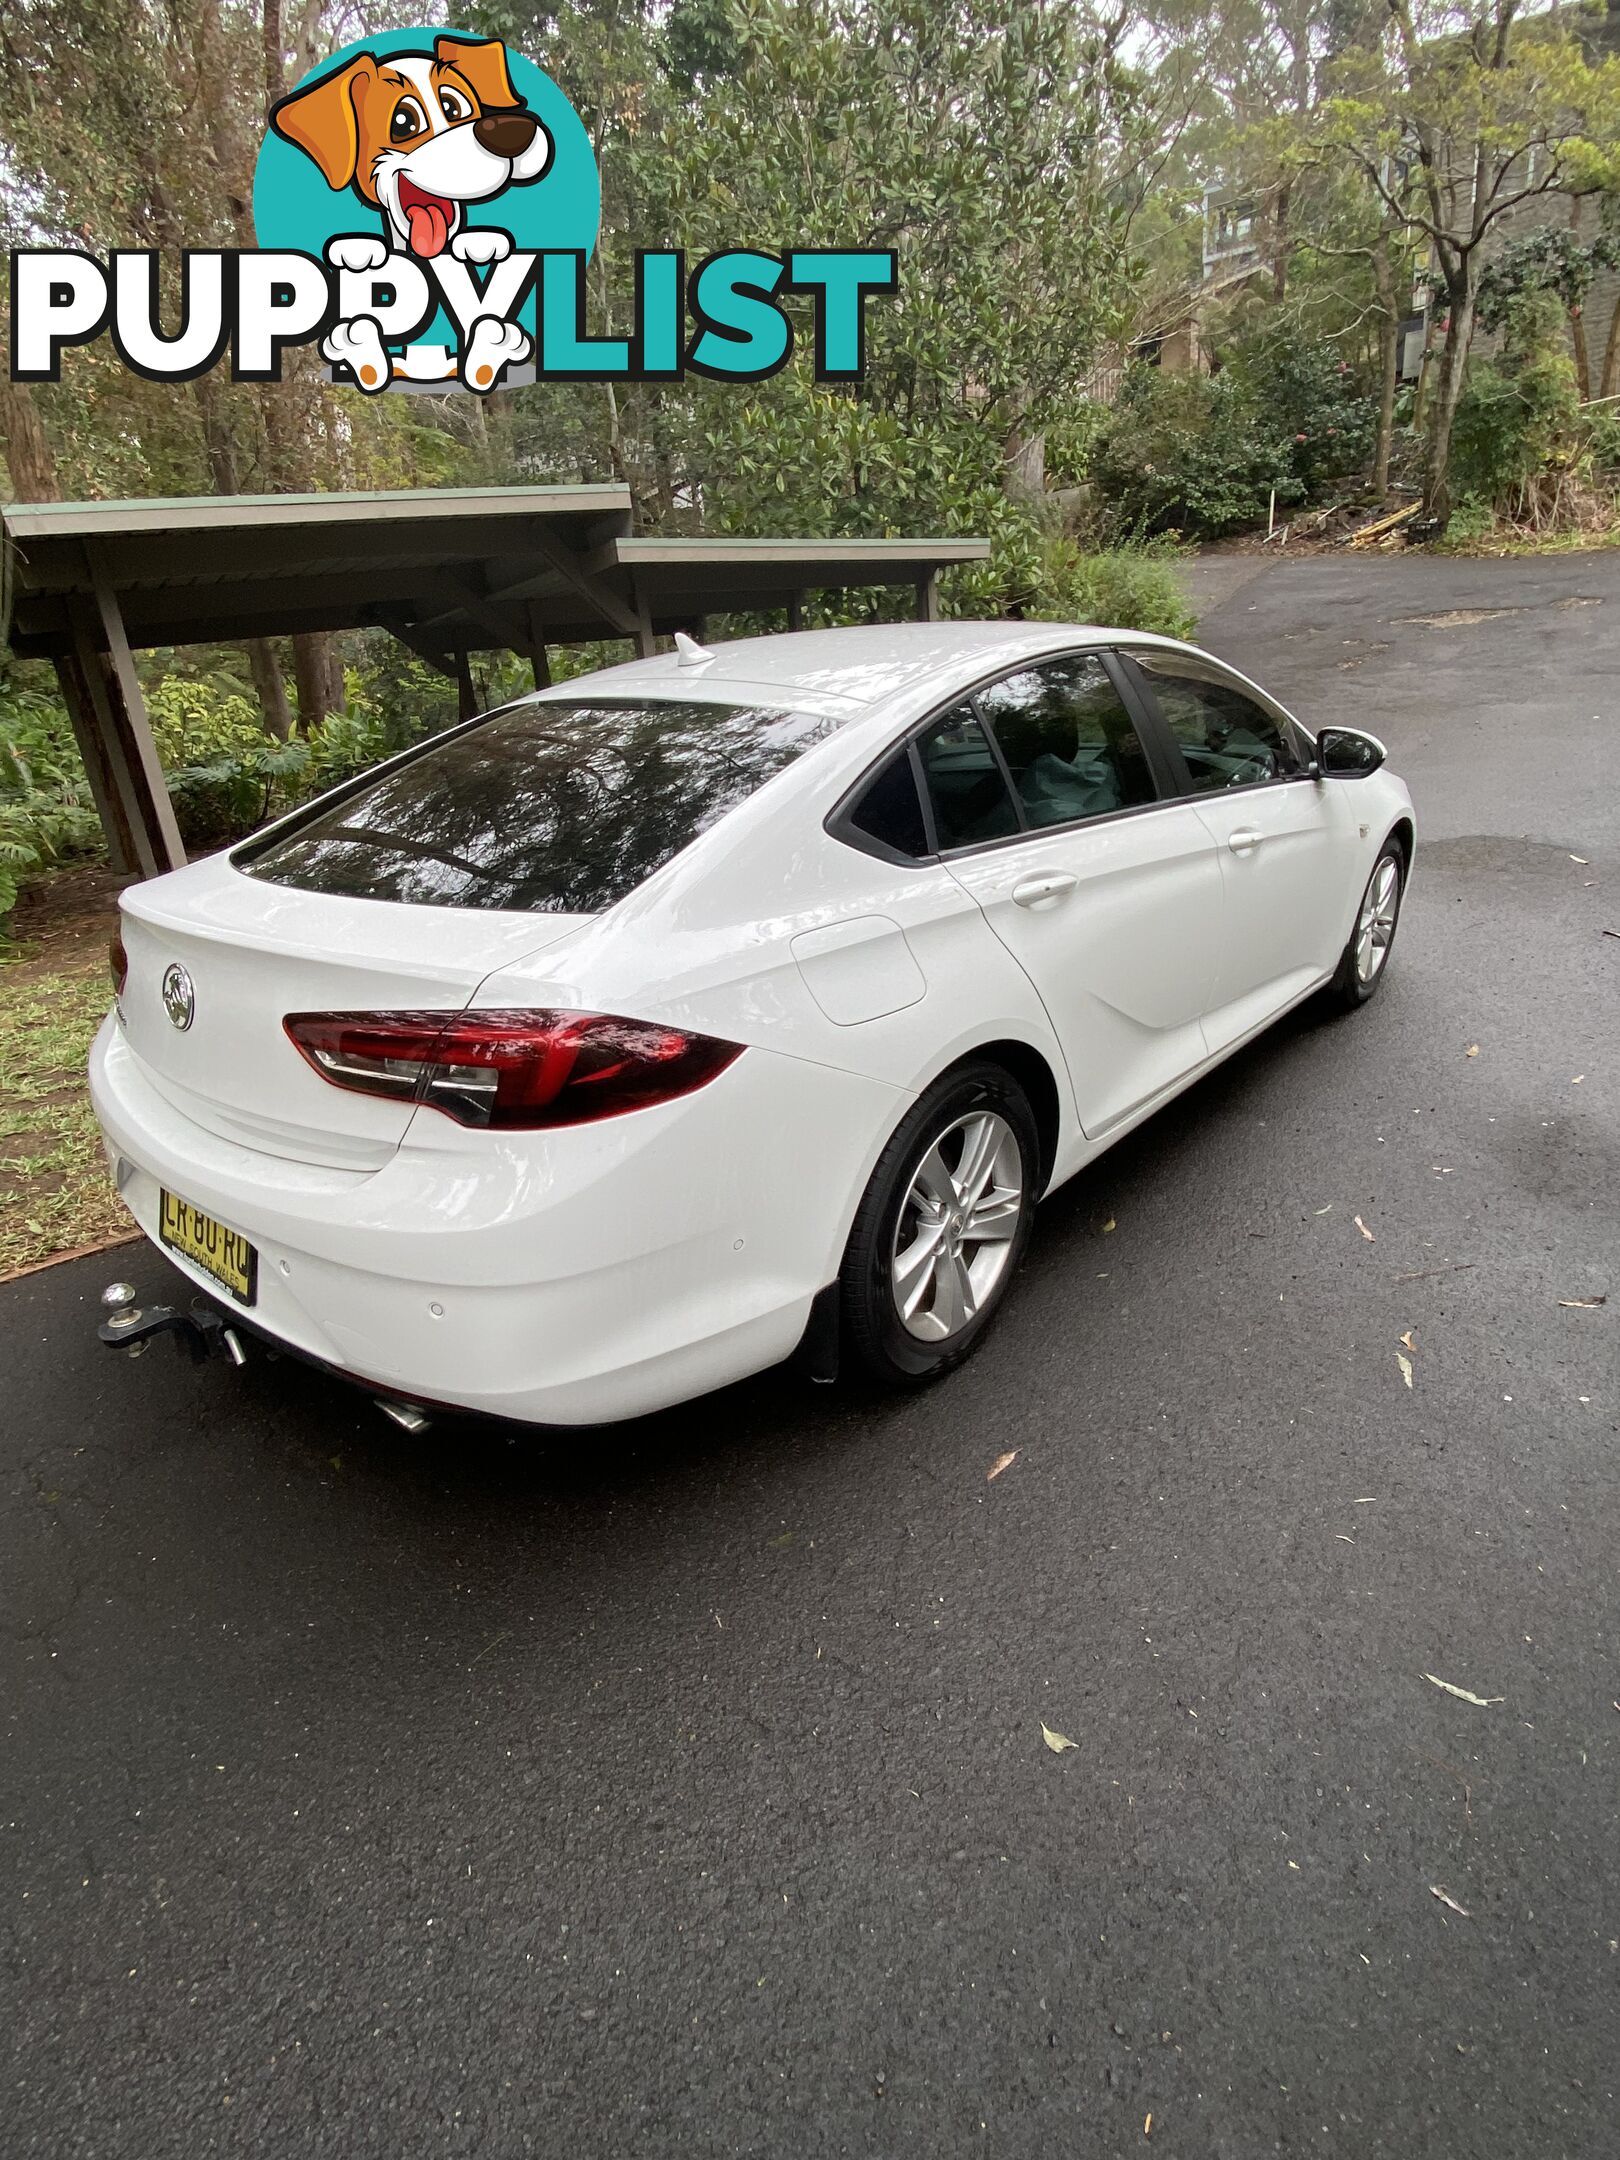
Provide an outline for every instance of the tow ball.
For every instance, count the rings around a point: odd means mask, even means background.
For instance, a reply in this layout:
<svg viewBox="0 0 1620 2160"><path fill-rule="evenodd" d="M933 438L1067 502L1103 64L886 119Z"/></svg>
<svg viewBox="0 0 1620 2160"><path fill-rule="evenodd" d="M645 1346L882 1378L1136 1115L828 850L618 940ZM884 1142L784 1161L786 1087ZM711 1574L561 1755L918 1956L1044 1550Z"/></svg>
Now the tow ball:
<svg viewBox="0 0 1620 2160"><path fill-rule="evenodd" d="M109 1284L100 1297L107 1316L97 1330L103 1345L138 1356L157 1335L172 1334L194 1363L203 1363L217 1350L222 1350L236 1367L246 1363L246 1350L240 1334L201 1298L193 1301L188 1312L169 1305L138 1306L134 1286L122 1281Z"/></svg>

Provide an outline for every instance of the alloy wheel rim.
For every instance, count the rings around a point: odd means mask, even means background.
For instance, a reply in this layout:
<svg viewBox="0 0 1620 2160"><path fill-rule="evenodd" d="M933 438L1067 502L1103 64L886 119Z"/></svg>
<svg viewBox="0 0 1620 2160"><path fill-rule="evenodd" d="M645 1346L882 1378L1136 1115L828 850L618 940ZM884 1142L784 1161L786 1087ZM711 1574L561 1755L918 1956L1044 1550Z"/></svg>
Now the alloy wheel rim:
<svg viewBox="0 0 1620 2160"><path fill-rule="evenodd" d="M1384 963L1393 938L1399 900L1399 872L1392 857L1384 857L1369 884L1358 922L1355 953L1358 978L1363 985L1369 984L1377 977Z"/></svg>
<svg viewBox="0 0 1620 2160"><path fill-rule="evenodd" d="M1023 1210L1024 1178L1022 1151L1011 1125L996 1112L979 1110L956 1119L937 1134L914 1171L899 1212L891 1256L891 1287L898 1318L910 1336L936 1346L961 1333L994 1295L1008 1269Z"/></svg>

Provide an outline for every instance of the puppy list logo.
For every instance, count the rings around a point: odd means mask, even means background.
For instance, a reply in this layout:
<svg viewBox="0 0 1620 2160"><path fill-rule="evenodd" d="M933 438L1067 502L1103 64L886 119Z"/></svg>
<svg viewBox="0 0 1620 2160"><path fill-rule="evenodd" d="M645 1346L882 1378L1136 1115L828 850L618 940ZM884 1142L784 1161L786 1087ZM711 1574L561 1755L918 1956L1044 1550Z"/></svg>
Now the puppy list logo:
<svg viewBox="0 0 1620 2160"><path fill-rule="evenodd" d="M179 326L164 324L155 252L115 249L104 263L82 250L22 249L11 256L13 380L59 380L62 350L108 333L126 367L153 380L189 381L230 355L235 380L279 380L285 350L316 341L333 378L372 396L390 388L489 391L532 380L676 380L689 370L722 380L757 381L778 371L792 354L793 328L780 302L797 293L811 302L817 379L857 380L863 372L865 297L897 289L896 256L889 250L741 249L712 254L689 270L680 248L643 249L635 255L632 335L587 335L585 275L601 220L599 180L588 134L565 94L539 67L501 42L454 31L414 30L369 38L326 61L274 106L253 182L255 250L186 250L180 265Z"/></svg>

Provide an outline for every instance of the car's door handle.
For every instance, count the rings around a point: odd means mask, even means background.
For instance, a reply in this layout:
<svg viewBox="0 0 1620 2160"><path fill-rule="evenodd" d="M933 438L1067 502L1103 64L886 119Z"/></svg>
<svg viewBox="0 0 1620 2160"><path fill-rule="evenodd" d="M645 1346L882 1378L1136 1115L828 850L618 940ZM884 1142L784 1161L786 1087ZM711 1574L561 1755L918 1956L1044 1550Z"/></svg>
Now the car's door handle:
<svg viewBox="0 0 1620 2160"><path fill-rule="evenodd" d="M1227 845L1232 852L1239 854L1250 852L1262 843L1264 836L1261 831L1250 829L1239 829L1229 835Z"/></svg>
<svg viewBox="0 0 1620 2160"><path fill-rule="evenodd" d="M1025 878L1013 887L1011 896L1015 904L1028 908L1036 908L1045 903L1063 898L1075 889L1079 879L1074 874L1058 872Z"/></svg>

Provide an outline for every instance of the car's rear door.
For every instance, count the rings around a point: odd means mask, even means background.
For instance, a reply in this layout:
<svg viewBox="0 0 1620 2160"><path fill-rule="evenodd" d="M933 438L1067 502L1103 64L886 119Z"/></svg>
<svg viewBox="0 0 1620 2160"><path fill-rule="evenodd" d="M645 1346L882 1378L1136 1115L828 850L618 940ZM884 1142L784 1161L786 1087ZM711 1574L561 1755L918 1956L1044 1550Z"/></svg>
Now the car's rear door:
<svg viewBox="0 0 1620 2160"><path fill-rule="evenodd" d="M1081 1125L1090 1138L1100 1137L1204 1061L1201 1020L1216 973L1222 888L1214 841L1193 803L1166 799L1175 777L1141 738L1106 655L1090 650L1025 666L987 687L926 728L917 743L940 851L1041 995L1068 1062Z"/></svg>
<svg viewBox="0 0 1620 2160"><path fill-rule="evenodd" d="M1143 645L1124 655L1125 681L1145 701L1144 728L1151 735L1156 717L1177 770L1176 787L1212 837L1224 890L1220 959L1203 1023L1210 1050L1217 1053L1274 1016L1332 970L1343 942L1347 881L1354 876L1353 838L1336 795L1313 779L1308 745L1288 717L1205 655Z"/></svg>

